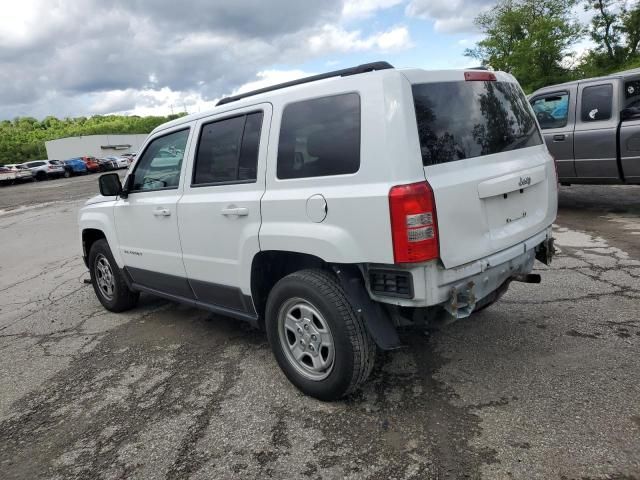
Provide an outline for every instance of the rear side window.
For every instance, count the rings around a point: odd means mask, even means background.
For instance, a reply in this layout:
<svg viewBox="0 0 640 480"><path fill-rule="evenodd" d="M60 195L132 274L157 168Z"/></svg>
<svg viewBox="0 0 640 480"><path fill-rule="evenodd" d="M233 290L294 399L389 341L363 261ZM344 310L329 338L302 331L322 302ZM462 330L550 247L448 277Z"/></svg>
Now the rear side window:
<svg viewBox="0 0 640 480"><path fill-rule="evenodd" d="M356 173L360 165L360 96L355 93L349 93L288 104L283 111L279 142L277 164L277 177L281 179L291 179Z"/></svg>
<svg viewBox="0 0 640 480"><path fill-rule="evenodd" d="M567 126L568 117L569 95L566 91L559 93L555 93L536 98L532 101L532 106L541 128L545 129L559 128Z"/></svg>
<svg viewBox="0 0 640 480"><path fill-rule="evenodd" d="M612 110L612 103L613 89L612 84L607 84L589 87L585 87L582 92L581 113L582 122L590 122L608 120L611 118Z"/></svg>
<svg viewBox="0 0 640 480"><path fill-rule="evenodd" d="M489 81L457 81L436 83L418 84L412 86L423 163L425 166L509 151L541 144L542 140L528 102L519 87L514 83Z"/></svg>
<svg viewBox="0 0 640 480"><path fill-rule="evenodd" d="M257 177L257 165L261 126L263 115L261 111L249 114L217 121L203 125L197 153L192 186L244 182L254 182Z"/></svg>

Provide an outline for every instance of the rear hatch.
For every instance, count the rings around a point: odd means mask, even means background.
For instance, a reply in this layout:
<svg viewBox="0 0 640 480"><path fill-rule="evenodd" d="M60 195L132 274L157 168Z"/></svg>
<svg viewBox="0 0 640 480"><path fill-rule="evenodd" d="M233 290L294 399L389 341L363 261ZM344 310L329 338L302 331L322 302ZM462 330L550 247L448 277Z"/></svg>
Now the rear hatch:
<svg viewBox="0 0 640 480"><path fill-rule="evenodd" d="M447 269L485 257L528 239L550 225L555 218L557 206L557 187L553 161L544 144L532 111L522 91L512 76L500 72L472 71L427 72L409 70L406 74L411 81L425 177L433 189L437 211L440 258Z"/></svg>

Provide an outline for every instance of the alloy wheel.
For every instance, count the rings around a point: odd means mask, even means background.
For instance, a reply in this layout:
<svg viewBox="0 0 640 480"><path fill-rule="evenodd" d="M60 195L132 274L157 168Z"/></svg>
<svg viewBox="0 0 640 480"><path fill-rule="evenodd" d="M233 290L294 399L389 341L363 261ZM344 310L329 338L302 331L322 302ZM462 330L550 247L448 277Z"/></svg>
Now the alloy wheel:
<svg viewBox="0 0 640 480"><path fill-rule="evenodd" d="M293 367L305 378L316 381L322 380L329 376L333 367L335 358L335 347L332 334L328 323L321 313L309 302L300 298L292 298L285 302L279 310L278 321L278 329L280 342L286 357Z"/></svg>

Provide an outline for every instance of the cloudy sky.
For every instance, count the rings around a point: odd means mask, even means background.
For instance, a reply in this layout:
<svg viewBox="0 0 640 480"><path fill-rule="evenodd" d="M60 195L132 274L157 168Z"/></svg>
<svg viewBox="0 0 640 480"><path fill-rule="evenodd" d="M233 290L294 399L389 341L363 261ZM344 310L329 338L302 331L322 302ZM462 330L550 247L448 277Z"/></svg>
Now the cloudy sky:
<svg viewBox="0 0 640 480"><path fill-rule="evenodd" d="M475 62L463 56L463 51L478 39L472 23L474 16L492 5L492 0L94 0L2 0L3 13L0 19L0 120L27 115L42 118L47 115L68 116L114 113L149 115L184 111L193 112L208 109L222 96L306 75L378 60L386 60L398 67L463 68Z"/></svg>

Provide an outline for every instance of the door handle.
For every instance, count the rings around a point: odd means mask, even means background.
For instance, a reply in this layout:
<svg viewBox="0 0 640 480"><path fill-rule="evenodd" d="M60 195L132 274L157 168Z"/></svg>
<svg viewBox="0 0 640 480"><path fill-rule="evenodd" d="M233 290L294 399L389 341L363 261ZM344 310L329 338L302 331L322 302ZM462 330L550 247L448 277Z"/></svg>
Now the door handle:
<svg viewBox="0 0 640 480"><path fill-rule="evenodd" d="M563 141L566 139L566 135L564 134L557 134L553 135L553 140L556 141Z"/></svg>
<svg viewBox="0 0 640 480"><path fill-rule="evenodd" d="M153 211L153 215L156 216L169 216L171 215L171 211L169 209L165 208L158 208Z"/></svg>
<svg viewBox="0 0 640 480"><path fill-rule="evenodd" d="M236 207L232 205L231 205L226 208L221 210L221 214L227 216L246 216L250 213L249 212L248 208L242 207Z"/></svg>

